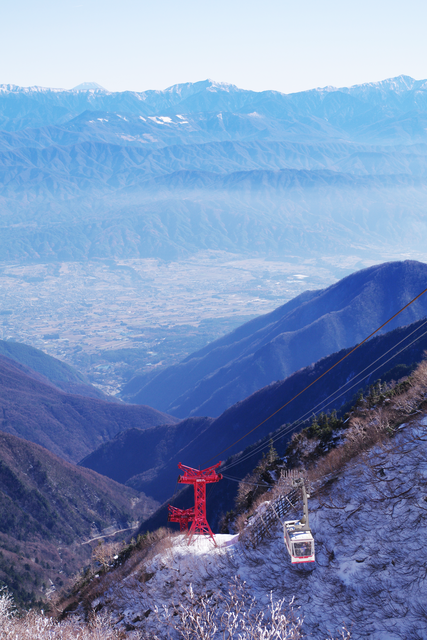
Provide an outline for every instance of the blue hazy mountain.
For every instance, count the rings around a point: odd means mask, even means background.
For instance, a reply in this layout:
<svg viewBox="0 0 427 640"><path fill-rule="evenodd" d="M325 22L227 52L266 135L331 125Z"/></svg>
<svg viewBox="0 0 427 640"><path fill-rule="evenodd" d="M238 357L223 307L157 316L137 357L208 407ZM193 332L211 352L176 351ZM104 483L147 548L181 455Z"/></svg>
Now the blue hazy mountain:
<svg viewBox="0 0 427 640"><path fill-rule="evenodd" d="M233 85L208 80L199 82L175 85L163 91L129 92L111 93L96 85L95 90L89 91L81 85L70 91L37 87L22 88L14 85L0 85L1 128L11 131L21 129L29 125L38 127L49 124L63 124L85 111L111 111L115 113L165 117L178 114L227 112L258 117L283 119L287 117L312 123L315 128L327 127L349 132L353 135L364 135L364 128L375 123L382 124L384 120L412 112L425 112L427 104L426 80L417 81L407 76L401 76L387 80L344 88L329 87L292 94L284 94L274 91L257 92L242 90Z"/></svg>
<svg viewBox="0 0 427 640"><path fill-rule="evenodd" d="M35 373L40 376L41 381L49 382L59 389L68 393L97 398L108 401L116 401L110 396L108 396L92 385L86 377L70 365L51 356L38 349L23 343L9 340L9 341L0 340L0 355L4 356L21 364L28 368L27 374L31 375Z"/></svg>
<svg viewBox="0 0 427 640"><path fill-rule="evenodd" d="M73 92L78 91L93 91L91 90L107 92L107 90L96 82L83 82L78 85L72 89Z"/></svg>
<svg viewBox="0 0 427 640"><path fill-rule="evenodd" d="M346 251L351 244L353 253L374 256L378 248L404 251L423 250L425 233L427 146L427 83L402 76L381 82L338 89L329 87L287 95L272 91L254 92L211 81L175 85L164 91L110 93L102 88L48 89L0 85L0 209L2 213L0 253L5 260L78 260L93 257L159 257L172 260L207 248L277 256Z"/></svg>
<svg viewBox="0 0 427 640"><path fill-rule="evenodd" d="M181 418L189 416L218 416L231 406L269 384L282 379L324 357L361 341L427 287L427 265L416 261L383 263L354 273L325 289L305 292L272 312L254 319L189 356L181 363L167 368L137 391L138 379L131 380L123 392L129 401L149 405ZM387 326L386 331L427 316L427 293L409 307Z"/></svg>

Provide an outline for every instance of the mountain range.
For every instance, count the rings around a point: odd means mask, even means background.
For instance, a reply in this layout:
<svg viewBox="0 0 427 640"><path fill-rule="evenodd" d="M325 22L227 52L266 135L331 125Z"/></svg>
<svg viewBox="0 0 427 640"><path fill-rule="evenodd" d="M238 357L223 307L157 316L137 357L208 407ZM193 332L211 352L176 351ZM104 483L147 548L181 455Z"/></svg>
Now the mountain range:
<svg viewBox="0 0 427 640"><path fill-rule="evenodd" d="M166 505L153 512L159 502L174 494L179 460L195 466L208 463L207 457L219 453L219 449L230 445L230 437L236 439L252 428L345 355L349 349L327 357L281 381L272 384L231 408L219 418L191 418L176 424L125 430L92 454L77 468L36 444L7 433L0 434L0 577L12 591L18 603L35 605L45 599L47 590L58 589L81 564L88 561L91 550L87 540L135 526L135 522L143 520L140 531L151 530L166 523ZM340 406L351 398L355 391L385 374L387 379L396 379L410 371L414 363L421 360L427 346L427 328L425 319L374 338L338 366L306 394L275 416L250 436L226 451L226 457L248 444L242 455L233 458L233 476L243 477L253 468L262 452L260 446L268 447L271 433L281 425L297 418L308 418L311 412ZM237 487L235 482L225 479L209 494L208 517L214 529L221 515L233 506ZM90 399L84 399L93 403L93 424L101 417L100 406L116 407L120 405ZM191 506L191 490L174 497L175 506ZM8 360L10 368L15 368L15 376L31 377L21 364ZM282 453L290 434L288 430L274 445ZM17 404L22 396L22 385L9 392L16 394ZM145 488L150 496L132 491L132 485L140 491ZM81 466L97 468L103 476ZM38 410L34 395L33 401L36 417ZM113 476L126 486L104 476ZM34 386L33 393L40 393L40 387ZM32 377L35 382L40 374L34 373ZM343 379L350 383L343 388Z"/></svg>
<svg viewBox="0 0 427 640"><path fill-rule="evenodd" d="M254 319L188 357L181 363L168 368L138 390L138 378L131 380L123 390L124 397L132 402L141 402L181 418L207 415L217 417L229 407L249 396L257 390L277 380L284 379L294 372L330 354L355 344L362 340L425 288L427 281L427 265L416 261L405 261L376 265L354 273L323 290L307 291L270 313ZM427 296L423 296L386 327L384 331L412 322L427 315Z"/></svg>
<svg viewBox="0 0 427 640"><path fill-rule="evenodd" d="M319 129L321 120L341 132L346 131L362 135L366 128L390 118L400 118L406 113L425 111L427 104L427 80L413 80L406 75L378 82L359 85L348 88L327 87L293 94L284 94L274 91L253 92L240 89L233 85L207 80L199 82L174 85L164 91L128 92L112 93L102 89L78 90L47 89L40 87L21 88L15 85L0 85L1 129L12 132L32 127L65 124L85 111L101 111L157 117L163 113L162 124L167 124L171 115L178 114L222 112L256 116L260 115L281 118L289 117L304 118L315 123L315 128Z"/></svg>
<svg viewBox="0 0 427 640"><path fill-rule="evenodd" d="M349 350L422 291L427 281L426 265L412 260L375 266L355 273L325 290L306 292L270 314L257 318L191 356L180 365L160 374L156 388L170 390L173 398L177 397L177 386L185 381L185 393L196 400L200 397L200 391L217 382L211 407L226 405L217 417L187 417L183 420L145 405L119 403L63 392L44 376L25 365L0 355L0 410L2 431L42 445L71 463L82 459L81 464L130 486L161 502L172 494L178 461L198 467L210 458L236 454L286 423L292 422L321 404L337 388L368 366L368 372L356 383L361 387L371 374L368 365L414 331L423 326L427 303L424 295L385 328L390 330L399 325L408 325L400 334L391 333L373 338L311 390L309 394L298 398L282 412L264 420L342 356L342 348ZM355 393L350 387L328 407L337 409ZM20 348L9 342L2 347L9 347L40 363L37 352ZM398 363L410 364L405 355L381 368L382 375ZM44 367L72 375L52 359L47 359ZM410 353L413 362L422 359L421 339ZM251 435L240 442L241 437L252 429ZM416 319L418 325L408 324ZM148 397L154 401L154 392Z"/></svg>
<svg viewBox="0 0 427 640"><path fill-rule="evenodd" d="M0 205L2 213L1 254L7 260L80 260L92 257L157 257L170 260L210 249L278 256L320 254L323 249L342 255L351 245L353 254L374 256L380 251L424 251L427 149L426 126L427 83L402 76L381 82L338 89L330 87L288 95L270 91L257 93L210 81L175 86L163 91L109 93L101 89L67 91L2 85L0 91Z"/></svg>
<svg viewBox="0 0 427 640"><path fill-rule="evenodd" d="M376 263L385 254L425 252L427 189L427 82L400 76L383 82L338 89L330 87L289 95L272 92L257 93L210 81L175 86L163 91L110 93L99 87L61 90L0 85L0 254L2 261L30 262L142 257L172 260L208 249L298 261L302 257L356 255ZM344 356L356 344L427 286L427 266L415 260L369 267L322 291L308 291L271 313L251 321L144 384L137 377L127 385L123 397L132 404L108 400L75 370L25 345L0 341L0 577L23 601L35 604L39 594L60 582L91 556L88 540L143 521L141 532L165 523L166 506L152 512L174 493L179 461L199 468L234 455L236 479L250 472L274 431L287 426L276 445L282 453L291 433L316 411L342 408L357 390L381 376L397 379L422 358L427 341L424 334L427 299L421 298L378 336L369 341L301 396L283 406ZM226 479L212 494L208 514L214 528L223 512L232 507L238 483ZM176 506L191 506L191 490L179 495Z"/></svg>
<svg viewBox="0 0 427 640"><path fill-rule="evenodd" d="M2 345L16 360L0 355L0 410L3 414L0 443L0 535L2 543L0 575L23 602L33 602L47 590L47 579L60 586L61 570L67 575L90 554L88 539L140 524L141 533L165 524L167 506L156 507L175 494L179 462L195 467L206 467L220 459L233 464L232 477L223 480L209 496L208 518L215 529L222 514L233 507L238 480L252 470L275 433L275 446L282 456L293 431L300 429L315 412L347 407L356 392L380 378L397 380L423 358L427 344L427 327L422 299L387 327L393 330L374 337L344 359L353 349L348 346L261 388L228 408L218 417L191 417L181 420L146 406L132 405L63 392L54 385L55 379L81 380L74 371L22 345L7 342ZM426 287L426 265L412 261L380 265L358 272L325 290L306 292L268 316L260 316L198 353L208 358L217 351L238 357L243 343L252 355L267 345L270 356L281 353L281 336L293 333L292 352L298 354L303 345L316 358L318 347L333 350L337 336L360 341L359 332L371 331L369 324L382 322ZM176 506L191 506L191 489L174 496ZM294 397L338 362L337 366L298 397ZM19 362L18 358L38 366L38 372ZM68 464L81 458L79 466Z"/></svg>
<svg viewBox="0 0 427 640"><path fill-rule="evenodd" d="M221 516L233 508L237 490L237 479L241 479L251 472L270 445L270 440L273 435L279 456L284 454L292 434L299 431L314 415L324 411L349 409L356 396L377 380L396 381L410 373L414 365L424 359L427 346L427 321L423 319L373 338L284 408L281 408L350 352L352 347L330 355L282 380L271 384L234 405L217 418L190 418L175 425L146 429L132 429L121 433L85 458L80 464L143 492L161 502L168 501L177 490L178 462L197 468L203 468L221 460L228 466L232 462L231 480L226 478L209 493L208 514L213 527L217 527ZM167 519L167 503L142 524L141 531L151 530L164 525ZM174 504L181 508L191 507L192 488L174 496Z"/></svg>

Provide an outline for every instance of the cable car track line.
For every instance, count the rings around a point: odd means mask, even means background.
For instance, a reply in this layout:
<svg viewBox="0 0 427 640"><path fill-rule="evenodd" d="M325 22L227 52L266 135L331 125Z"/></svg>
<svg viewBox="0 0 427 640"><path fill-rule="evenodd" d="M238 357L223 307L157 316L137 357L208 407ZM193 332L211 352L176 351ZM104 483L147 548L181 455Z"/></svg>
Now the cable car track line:
<svg viewBox="0 0 427 640"><path fill-rule="evenodd" d="M333 365L330 367L313 381L265 419L216 455L208 459L203 465L204 466L212 460L219 457L225 452L240 442L264 424L315 384L337 366L351 355L372 337L388 324L401 313L427 292L427 288L426 288L403 307L357 345L349 352Z"/></svg>
<svg viewBox="0 0 427 640"><path fill-rule="evenodd" d="M305 413L289 425L286 425L278 430L274 436L270 439L268 443L260 445L253 451L224 467L221 471L229 469L244 462L264 449L268 446L276 441L287 433L293 430L303 422L305 418L313 412L313 410L319 407L326 408L332 401L336 400L356 386L360 384L360 380L354 383L339 395L334 398L332 397L348 384L343 385L332 394ZM418 340L427 335L426 331L396 353L369 373L368 375L372 375L376 371L411 346ZM423 324L393 347L394 348L400 344L409 337L416 331L423 327L427 323L427 319ZM393 349L388 351L370 365L374 364ZM366 371L368 367L355 376L357 377Z"/></svg>
<svg viewBox="0 0 427 640"><path fill-rule="evenodd" d="M244 484L259 487L271 488L272 484L268 484L260 482L259 483L247 481L245 481ZM234 478L230 476L223 474L222 473L223 478L240 484L240 483L244 481L242 479Z"/></svg>
<svg viewBox="0 0 427 640"><path fill-rule="evenodd" d="M328 397L313 407L289 425L279 428L274 436L270 439L268 444L259 445L258 448L232 463L223 467L224 470L229 469L245 461L268 446L270 441L275 442L281 437L298 426L305 418L311 414L319 407L326 408L332 401L336 400L356 386L362 381L358 380L339 395L335 397L334 396L349 383L346 383L340 387ZM389 358L384 362L374 369L367 375L371 375L379 369L412 345L418 340L427 335L426 331ZM371 366L377 362L414 333L427 324L427 319L422 325L395 345L353 378L351 382L357 378Z"/></svg>

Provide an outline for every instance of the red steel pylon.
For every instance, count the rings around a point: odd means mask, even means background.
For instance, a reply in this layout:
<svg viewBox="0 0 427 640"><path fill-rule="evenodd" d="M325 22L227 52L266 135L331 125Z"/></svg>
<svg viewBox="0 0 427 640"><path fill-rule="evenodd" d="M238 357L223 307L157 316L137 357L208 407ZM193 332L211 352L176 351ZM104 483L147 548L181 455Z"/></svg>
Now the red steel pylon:
<svg viewBox="0 0 427 640"><path fill-rule="evenodd" d="M189 522L194 520L194 507L185 510L175 507L171 505L168 505L169 514L168 515L168 522L175 522L179 523L180 527L180 532L187 531Z"/></svg>
<svg viewBox="0 0 427 640"><path fill-rule="evenodd" d="M185 472L178 477L178 482L185 484L192 484L194 488L195 503L194 510L194 518L189 533L189 544L191 543L192 537L195 533L203 535L207 534L210 535L215 545L216 545L215 539L206 518L206 484L217 482L222 479L222 474L218 474L215 470L222 464L220 462L213 466L203 470L194 469L183 465L179 462L178 467Z"/></svg>

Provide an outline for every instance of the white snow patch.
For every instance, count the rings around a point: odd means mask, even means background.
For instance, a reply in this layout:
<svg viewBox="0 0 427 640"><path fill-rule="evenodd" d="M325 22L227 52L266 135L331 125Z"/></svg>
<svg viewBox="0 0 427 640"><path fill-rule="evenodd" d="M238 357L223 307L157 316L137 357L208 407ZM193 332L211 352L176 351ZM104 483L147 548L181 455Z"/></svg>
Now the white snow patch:
<svg viewBox="0 0 427 640"><path fill-rule="evenodd" d="M149 116L148 118L157 124L163 124L161 125L170 124L174 124L171 118L164 116L166 117L158 116Z"/></svg>

